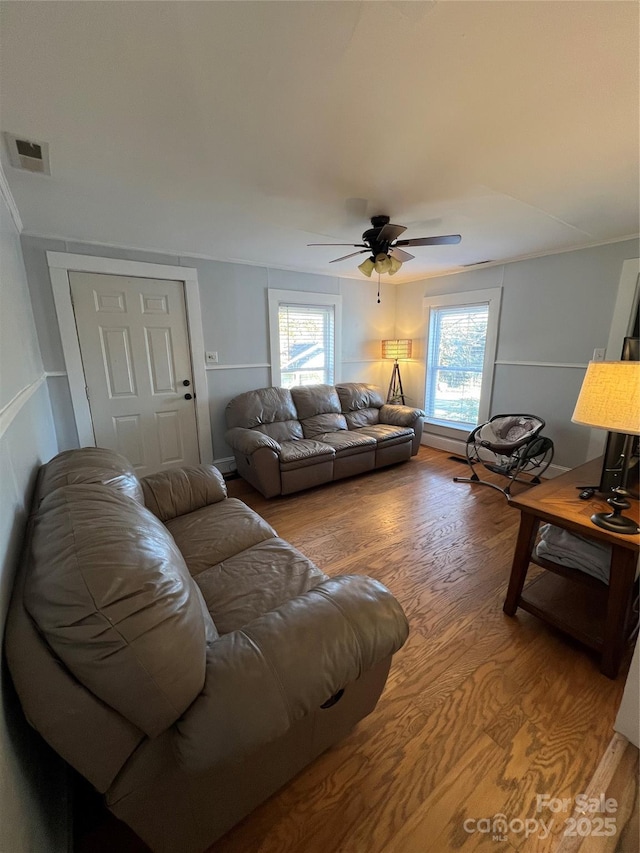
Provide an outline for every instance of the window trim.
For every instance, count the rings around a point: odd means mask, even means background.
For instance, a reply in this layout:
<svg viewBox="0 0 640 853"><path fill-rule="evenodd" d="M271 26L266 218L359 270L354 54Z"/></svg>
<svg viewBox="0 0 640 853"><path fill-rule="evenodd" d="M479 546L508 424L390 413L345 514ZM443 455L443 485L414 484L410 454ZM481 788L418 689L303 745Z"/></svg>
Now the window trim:
<svg viewBox="0 0 640 853"><path fill-rule="evenodd" d="M494 372L497 350L502 291L502 286L472 291L457 292L424 297L423 306L426 310L425 382L424 391L426 404L428 366L428 356L430 348L431 310L435 308L472 306L482 304L488 304L488 317L478 419L479 424L488 421L491 408ZM437 427L439 431L451 430L453 436L460 432L469 433L468 427L462 424L458 425L433 418L426 417L426 423Z"/></svg>
<svg viewBox="0 0 640 853"><path fill-rule="evenodd" d="M278 388L281 384L280 353L279 328L279 308L281 304L309 306L333 306L334 312L334 350L333 354L334 372L333 384L337 384L341 378L342 328L342 296L338 294L319 293L306 291L282 290L268 288L269 331L271 372L271 383Z"/></svg>

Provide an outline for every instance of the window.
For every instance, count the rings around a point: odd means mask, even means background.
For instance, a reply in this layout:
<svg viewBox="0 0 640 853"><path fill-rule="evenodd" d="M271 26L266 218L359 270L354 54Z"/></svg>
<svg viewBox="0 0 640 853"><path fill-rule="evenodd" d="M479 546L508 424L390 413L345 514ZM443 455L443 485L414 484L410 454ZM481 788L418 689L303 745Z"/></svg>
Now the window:
<svg viewBox="0 0 640 853"><path fill-rule="evenodd" d="M272 381L274 385L288 388L296 385L333 384L337 381L337 343L340 332L341 296L291 291L269 290L269 303Z"/></svg>
<svg viewBox="0 0 640 853"><path fill-rule="evenodd" d="M476 425L488 419L495 356L501 288L426 298L424 302L429 311L425 406L428 421L439 425L468 431Z"/></svg>

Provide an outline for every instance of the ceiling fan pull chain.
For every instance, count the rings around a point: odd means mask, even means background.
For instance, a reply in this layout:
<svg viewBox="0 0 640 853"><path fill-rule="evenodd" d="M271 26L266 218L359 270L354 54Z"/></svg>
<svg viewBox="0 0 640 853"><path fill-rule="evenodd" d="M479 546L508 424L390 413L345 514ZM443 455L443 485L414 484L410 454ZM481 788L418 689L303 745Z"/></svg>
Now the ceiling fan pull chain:
<svg viewBox="0 0 640 853"><path fill-rule="evenodd" d="M378 284L377 303L379 304L381 303L380 294L380 273L378 273Z"/></svg>

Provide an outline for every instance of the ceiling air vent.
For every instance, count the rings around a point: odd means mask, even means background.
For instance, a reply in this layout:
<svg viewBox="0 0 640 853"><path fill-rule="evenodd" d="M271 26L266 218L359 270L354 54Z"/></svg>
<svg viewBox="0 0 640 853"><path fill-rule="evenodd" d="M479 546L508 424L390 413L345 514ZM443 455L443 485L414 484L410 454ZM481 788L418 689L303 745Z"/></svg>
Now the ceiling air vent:
<svg viewBox="0 0 640 853"><path fill-rule="evenodd" d="M31 140L8 133L4 133L11 165L15 168L41 174L50 175L49 146L46 142Z"/></svg>

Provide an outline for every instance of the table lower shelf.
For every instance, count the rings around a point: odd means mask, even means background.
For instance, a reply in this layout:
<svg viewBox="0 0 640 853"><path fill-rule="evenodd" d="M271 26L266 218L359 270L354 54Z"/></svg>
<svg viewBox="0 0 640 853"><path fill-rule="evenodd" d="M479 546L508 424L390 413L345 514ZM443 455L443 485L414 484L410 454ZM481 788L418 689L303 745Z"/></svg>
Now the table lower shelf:
<svg viewBox="0 0 640 853"><path fill-rule="evenodd" d="M608 589L604 584L591 585L579 585L568 578L545 571L525 587L518 603L519 607L561 630L596 651L602 651L604 638L604 629L607 609Z"/></svg>

